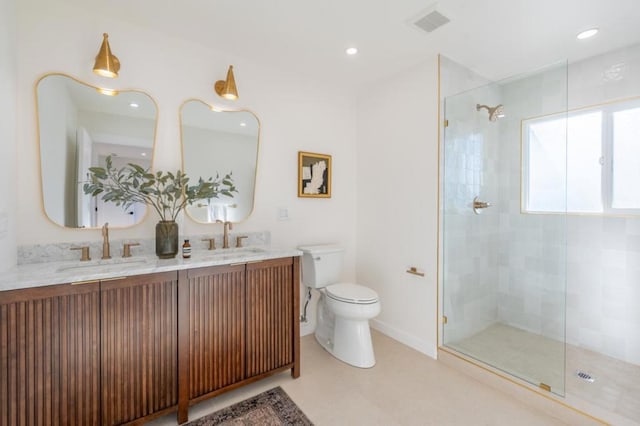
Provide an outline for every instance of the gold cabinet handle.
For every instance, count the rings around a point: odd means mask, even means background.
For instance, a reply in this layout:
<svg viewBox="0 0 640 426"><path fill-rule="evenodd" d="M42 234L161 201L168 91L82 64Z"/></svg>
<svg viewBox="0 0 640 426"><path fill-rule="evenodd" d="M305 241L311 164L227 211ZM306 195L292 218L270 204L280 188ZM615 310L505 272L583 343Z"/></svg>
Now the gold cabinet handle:
<svg viewBox="0 0 640 426"><path fill-rule="evenodd" d="M101 281L99 280L91 279L93 280L87 280L81 281L71 282L71 285L75 286L76 285L82 285L87 284L98 283Z"/></svg>
<svg viewBox="0 0 640 426"><path fill-rule="evenodd" d="M120 277L116 277L100 279L94 279L80 281L72 282L71 281L71 285L80 285L96 283L113 281L122 280L126 279L128 277L121 276Z"/></svg>
<svg viewBox="0 0 640 426"><path fill-rule="evenodd" d="M99 280L102 282L107 282L114 281L123 280L127 278L126 276L120 276L118 277L106 278Z"/></svg>

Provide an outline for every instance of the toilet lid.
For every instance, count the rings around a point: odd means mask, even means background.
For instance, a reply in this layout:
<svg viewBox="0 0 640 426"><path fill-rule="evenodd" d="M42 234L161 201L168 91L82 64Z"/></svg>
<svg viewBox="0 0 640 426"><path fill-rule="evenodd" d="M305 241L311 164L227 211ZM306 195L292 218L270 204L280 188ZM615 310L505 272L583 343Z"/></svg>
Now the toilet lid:
<svg viewBox="0 0 640 426"><path fill-rule="evenodd" d="M373 290L361 285L350 283L339 283L330 285L325 288L327 295L333 299L340 301L351 303L362 303L362 304L378 302L378 294Z"/></svg>

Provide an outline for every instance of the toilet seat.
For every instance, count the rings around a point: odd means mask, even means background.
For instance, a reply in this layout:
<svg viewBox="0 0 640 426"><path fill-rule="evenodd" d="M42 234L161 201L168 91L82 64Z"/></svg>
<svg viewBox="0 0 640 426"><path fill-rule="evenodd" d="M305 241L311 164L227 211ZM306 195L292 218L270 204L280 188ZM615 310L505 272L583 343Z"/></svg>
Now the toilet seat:
<svg viewBox="0 0 640 426"><path fill-rule="evenodd" d="M367 287L361 285L350 283L340 283L334 284L325 287L326 295L332 299L345 303L358 304L372 304L378 302L378 294L373 290Z"/></svg>

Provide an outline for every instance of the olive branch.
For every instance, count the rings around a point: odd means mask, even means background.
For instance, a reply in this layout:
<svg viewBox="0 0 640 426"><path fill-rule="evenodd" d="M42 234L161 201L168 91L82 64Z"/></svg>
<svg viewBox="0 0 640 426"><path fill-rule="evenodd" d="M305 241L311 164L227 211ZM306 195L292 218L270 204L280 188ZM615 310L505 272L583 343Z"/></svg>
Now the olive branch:
<svg viewBox="0 0 640 426"><path fill-rule="evenodd" d="M83 185L83 193L95 196L102 194L102 201L111 202L126 209L135 203L142 203L152 206L163 221L175 221L181 210L199 200L217 198L221 195L233 198L233 193L238 193L233 181L231 172L221 177L217 173L215 178L210 177L206 180L200 177L197 184L189 185L190 178L179 169L175 173L159 171L154 173L134 163L129 163L118 170L114 167L110 155L106 159L106 168L100 167L89 167L90 177L90 182Z"/></svg>

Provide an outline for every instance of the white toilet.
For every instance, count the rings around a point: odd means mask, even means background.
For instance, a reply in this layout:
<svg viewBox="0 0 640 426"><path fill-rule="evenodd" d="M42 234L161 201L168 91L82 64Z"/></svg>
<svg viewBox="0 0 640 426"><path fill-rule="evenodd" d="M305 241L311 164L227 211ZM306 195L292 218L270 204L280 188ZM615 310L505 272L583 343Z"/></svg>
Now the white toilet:
<svg viewBox="0 0 640 426"><path fill-rule="evenodd" d="M305 286L318 289L321 295L318 305L318 315L315 336L319 343L336 358L351 365L362 368L369 368L375 366L375 360L368 321L380 313L381 307L377 293L371 289L354 283L340 283L339 279L341 272L344 249L335 245L314 245L298 247L303 252L302 261L302 281Z"/></svg>

